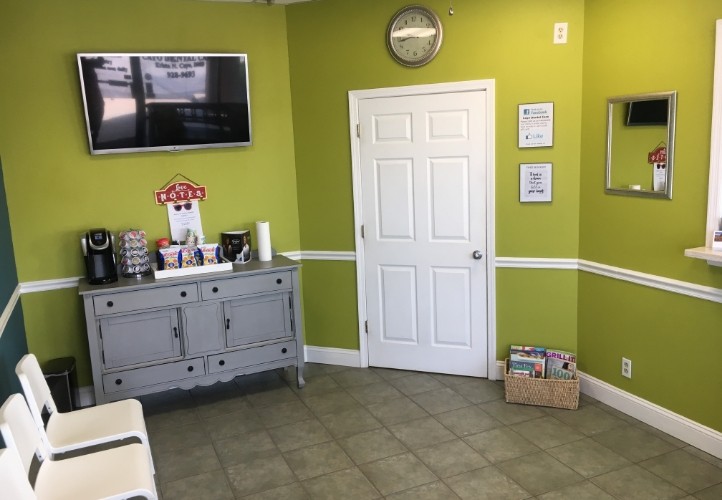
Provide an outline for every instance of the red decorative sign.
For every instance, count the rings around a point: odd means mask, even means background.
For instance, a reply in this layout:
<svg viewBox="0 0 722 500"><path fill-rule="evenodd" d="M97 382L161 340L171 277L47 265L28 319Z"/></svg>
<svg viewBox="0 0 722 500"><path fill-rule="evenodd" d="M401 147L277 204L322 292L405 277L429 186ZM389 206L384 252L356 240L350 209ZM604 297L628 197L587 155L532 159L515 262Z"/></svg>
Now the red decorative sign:
<svg viewBox="0 0 722 500"><path fill-rule="evenodd" d="M200 186L190 182L183 181L181 182L173 182L161 190L155 190L155 196L156 204L160 205L176 203L185 201L204 200L207 198L207 193L206 186Z"/></svg>
<svg viewBox="0 0 722 500"><path fill-rule="evenodd" d="M661 163L666 163L667 150L666 146L659 146L648 154L648 164Z"/></svg>

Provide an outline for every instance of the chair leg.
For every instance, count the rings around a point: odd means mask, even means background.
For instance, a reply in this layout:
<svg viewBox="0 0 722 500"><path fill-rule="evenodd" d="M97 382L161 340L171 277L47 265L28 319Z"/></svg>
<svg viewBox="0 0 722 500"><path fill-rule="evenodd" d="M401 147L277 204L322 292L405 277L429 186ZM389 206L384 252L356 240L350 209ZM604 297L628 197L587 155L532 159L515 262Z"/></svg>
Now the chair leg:
<svg viewBox="0 0 722 500"><path fill-rule="evenodd" d="M155 477L156 472L155 469L154 462L150 446L147 437L140 437L141 441L148 453L152 473Z"/></svg>

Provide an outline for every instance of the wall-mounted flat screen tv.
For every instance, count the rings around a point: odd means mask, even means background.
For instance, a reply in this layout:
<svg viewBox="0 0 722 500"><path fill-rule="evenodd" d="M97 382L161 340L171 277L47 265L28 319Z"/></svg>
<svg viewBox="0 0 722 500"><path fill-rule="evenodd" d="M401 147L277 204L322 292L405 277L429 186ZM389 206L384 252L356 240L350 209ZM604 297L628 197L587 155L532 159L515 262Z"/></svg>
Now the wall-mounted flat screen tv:
<svg viewBox="0 0 722 500"><path fill-rule="evenodd" d="M642 100L630 102L628 106L627 125L632 126L661 125L667 125L668 115L668 107L669 101L666 99Z"/></svg>
<svg viewBox="0 0 722 500"><path fill-rule="evenodd" d="M91 154L104 154L155 151L180 151L189 149L233 147L251 145L251 130L247 56L243 54L147 53L115 54L82 53L77 55L87 130Z"/></svg>

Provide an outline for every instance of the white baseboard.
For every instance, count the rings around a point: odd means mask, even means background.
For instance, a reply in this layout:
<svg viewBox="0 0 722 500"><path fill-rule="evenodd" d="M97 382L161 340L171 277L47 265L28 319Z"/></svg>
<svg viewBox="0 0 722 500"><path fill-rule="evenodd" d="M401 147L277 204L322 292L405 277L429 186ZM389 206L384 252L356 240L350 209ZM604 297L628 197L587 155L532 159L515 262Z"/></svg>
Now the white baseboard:
<svg viewBox="0 0 722 500"><path fill-rule="evenodd" d="M722 459L722 433L694 421L620 389L587 374L579 373L581 392L590 396L620 411L652 426L716 457Z"/></svg>
<svg viewBox="0 0 722 500"><path fill-rule="evenodd" d="M504 380L505 368L505 361L501 360L497 360L496 367L496 380L502 381Z"/></svg>
<svg viewBox="0 0 722 500"><path fill-rule="evenodd" d="M579 375L581 392L605 404L654 427L670 435L702 450L722 460L722 433L694 421L634 395L580 371ZM499 381L504 379L504 361L497 361L497 374Z"/></svg>
<svg viewBox="0 0 722 500"><path fill-rule="evenodd" d="M353 367L360 367L360 352L357 350L312 346L305 345L304 350L305 361L315 363L330 364Z"/></svg>

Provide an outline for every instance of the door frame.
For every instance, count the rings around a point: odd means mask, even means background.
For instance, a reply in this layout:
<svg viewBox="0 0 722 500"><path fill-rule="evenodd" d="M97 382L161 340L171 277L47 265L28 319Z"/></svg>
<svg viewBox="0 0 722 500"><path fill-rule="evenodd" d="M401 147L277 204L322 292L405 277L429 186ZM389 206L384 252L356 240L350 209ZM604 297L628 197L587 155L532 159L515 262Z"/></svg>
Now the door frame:
<svg viewBox="0 0 722 500"><path fill-rule="evenodd" d="M360 100L387 97L415 96L468 91L484 91L487 98L486 106L487 116L486 159L487 163L486 176L486 235L487 317L487 377L491 380L495 380L497 375L496 344L495 225L495 79L480 80L349 91L349 127L352 158L352 172L354 215L354 228L358 308L359 362L360 367L369 367L368 340L364 325L367 319L364 246L361 232L363 223L360 146L360 138L357 132L359 121L358 109Z"/></svg>

